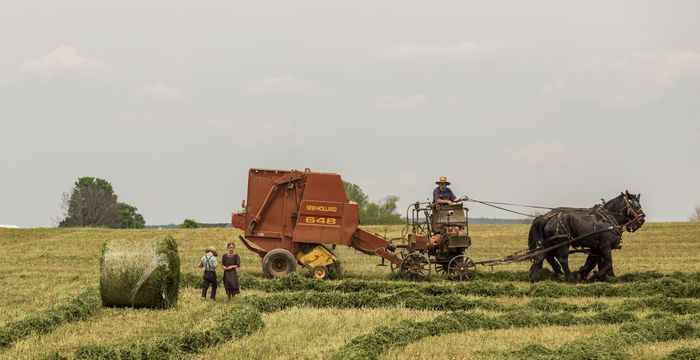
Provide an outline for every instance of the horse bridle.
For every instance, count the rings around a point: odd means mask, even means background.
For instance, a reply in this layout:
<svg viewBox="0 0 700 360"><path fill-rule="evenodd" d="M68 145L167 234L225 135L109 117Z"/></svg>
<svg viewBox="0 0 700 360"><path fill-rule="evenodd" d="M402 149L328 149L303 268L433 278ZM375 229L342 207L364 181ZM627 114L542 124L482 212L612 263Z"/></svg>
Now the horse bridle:
<svg viewBox="0 0 700 360"><path fill-rule="evenodd" d="M629 233L629 225L638 221L646 216L641 208L637 212L634 208L630 203L628 195L624 194L623 198L626 204L624 209L619 212L622 213L625 209L627 212L626 216L629 218L631 214L633 216L629 221L622 225L620 225L621 228L625 228Z"/></svg>

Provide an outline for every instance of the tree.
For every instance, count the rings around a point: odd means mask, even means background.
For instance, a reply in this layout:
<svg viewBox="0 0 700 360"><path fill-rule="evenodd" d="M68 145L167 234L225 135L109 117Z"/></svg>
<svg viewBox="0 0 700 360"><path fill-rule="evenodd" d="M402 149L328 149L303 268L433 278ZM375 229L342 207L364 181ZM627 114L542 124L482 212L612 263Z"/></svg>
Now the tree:
<svg viewBox="0 0 700 360"><path fill-rule="evenodd" d="M694 213L691 215L690 220L691 221L700 221L700 205L697 205L694 210Z"/></svg>
<svg viewBox="0 0 700 360"><path fill-rule="evenodd" d="M70 193L64 194L63 207L66 211L64 219L59 223L59 227L75 227L79 226L94 227L125 228L142 228L146 225L143 216L137 212L137 208L125 203L120 203L112 185L106 180L93 177L81 177L75 183Z"/></svg>
<svg viewBox="0 0 700 360"><path fill-rule="evenodd" d="M389 196L377 203L370 202L368 197L358 185L343 181L344 187L349 199L357 203L359 210L360 223L365 225L386 224L398 224L403 222L400 214L396 212L397 208L397 203L399 199L397 196Z"/></svg>
<svg viewBox="0 0 700 360"><path fill-rule="evenodd" d="M121 224L121 213L117 201L117 197L114 193L111 184L104 180L91 177L82 177L76 181L69 197L64 197L64 208L66 208L66 215L59 225L61 227L74 227L78 226L99 227L101 226L113 228L118 228Z"/></svg>
<svg viewBox="0 0 700 360"><path fill-rule="evenodd" d="M182 223L181 228L199 228L199 224L193 219L186 219L183 221L183 225Z"/></svg>
<svg viewBox="0 0 700 360"><path fill-rule="evenodd" d="M118 205L120 210L121 216L121 228L125 228L142 229L145 227L145 221L142 215L137 212L137 208L128 204L119 202Z"/></svg>
<svg viewBox="0 0 700 360"><path fill-rule="evenodd" d="M366 206L363 212L360 213L360 223L367 225L375 225L380 224L384 225L393 224L399 224L403 222L400 214L396 212L397 208L398 197L390 195L378 203L369 202Z"/></svg>
<svg viewBox="0 0 700 360"><path fill-rule="evenodd" d="M364 192L358 185L349 182L343 181L343 185L345 189L347 195L350 200L356 202L360 209L364 209L369 202L368 196Z"/></svg>

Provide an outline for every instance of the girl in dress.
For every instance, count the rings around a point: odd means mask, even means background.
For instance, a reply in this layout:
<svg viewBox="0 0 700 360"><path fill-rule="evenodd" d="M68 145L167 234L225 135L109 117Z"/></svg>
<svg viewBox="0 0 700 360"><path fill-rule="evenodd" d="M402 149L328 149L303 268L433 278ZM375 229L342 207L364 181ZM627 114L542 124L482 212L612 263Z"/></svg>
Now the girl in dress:
<svg viewBox="0 0 700 360"><path fill-rule="evenodd" d="M228 301L231 301L235 295L240 293L240 288L236 269L240 267L240 256L235 253L235 244L231 242L227 244L228 253L222 256L222 266L224 270L223 282L228 297Z"/></svg>

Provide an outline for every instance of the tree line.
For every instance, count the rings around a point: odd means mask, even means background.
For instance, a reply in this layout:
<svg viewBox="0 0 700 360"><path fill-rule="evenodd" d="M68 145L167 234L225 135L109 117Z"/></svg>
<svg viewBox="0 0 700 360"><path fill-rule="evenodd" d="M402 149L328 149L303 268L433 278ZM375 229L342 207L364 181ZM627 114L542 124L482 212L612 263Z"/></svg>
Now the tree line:
<svg viewBox="0 0 700 360"><path fill-rule="evenodd" d="M65 212L63 219L59 223L59 227L96 227L141 229L145 227L145 219L138 211L137 207L120 201L111 183L107 180L95 177L80 177L69 192L64 194L62 206ZM349 199L357 203L360 213L360 223L365 225L386 224L399 224L405 222L397 211L398 196L390 195L377 202L371 202L366 194L358 185L347 182L343 183ZM181 228L199 228L198 222L193 219L184 219Z"/></svg>
<svg viewBox="0 0 700 360"><path fill-rule="evenodd" d="M369 198L359 186L353 183L342 181L348 197L351 201L357 202L359 209L360 224L367 225L379 225L400 224L406 222L397 211L397 203L400 197L390 195L377 202L370 202Z"/></svg>
<svg viewBox="0 0 700 360"><path fill-rule="evenodd" d="M59 223L59 227L98 227L142 229L145 225L145 220L136 207L119 201L111 183L104 179L93 177L81 177L75 183L69 193L64 194L62 206L65 211L64 218ZM397 211L398 196L390 195L377 202L371 202L365 192L356 184L343 181L344 188L349 199L358 204L360 215L360 223L364 225L393 224L402 224L405 220ZM200 225L194 219L185 219L180 227L187 228L196 228ZM697 205L689 219L691 221L700 221L700 205Z"/></svg>

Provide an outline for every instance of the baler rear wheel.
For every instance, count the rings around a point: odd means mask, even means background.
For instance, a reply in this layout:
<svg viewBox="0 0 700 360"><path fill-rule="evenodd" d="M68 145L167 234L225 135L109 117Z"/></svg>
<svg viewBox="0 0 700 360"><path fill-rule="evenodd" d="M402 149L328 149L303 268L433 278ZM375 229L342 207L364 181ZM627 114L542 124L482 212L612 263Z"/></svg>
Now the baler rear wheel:
<svg viewBox="0 0 700 360"><path fill-rule="evenodd" d="M266 254L263 260L263 273L269 278L281 277L295 271L296 269L297 262L294 256L288 250L282 249L274 249Z"/></svg>
<svg viewBox="0 0 700 360"><path fill-rule="evenodd" d="M320 264L322 265L316 265L312 270L312 276L317 279L324 280L328 278L329 276L329 272L328 268L324 265Z"/></svg>
<svg viewBox="0 0 700 360"><path fill-rule="evenodd" d="M431 274L431 267L429 259L425 255L418 252L413 252L415 253L408 254L403 260L401 264L401 273L404 277L409 278L417 279L426 277Z"/></svg>

